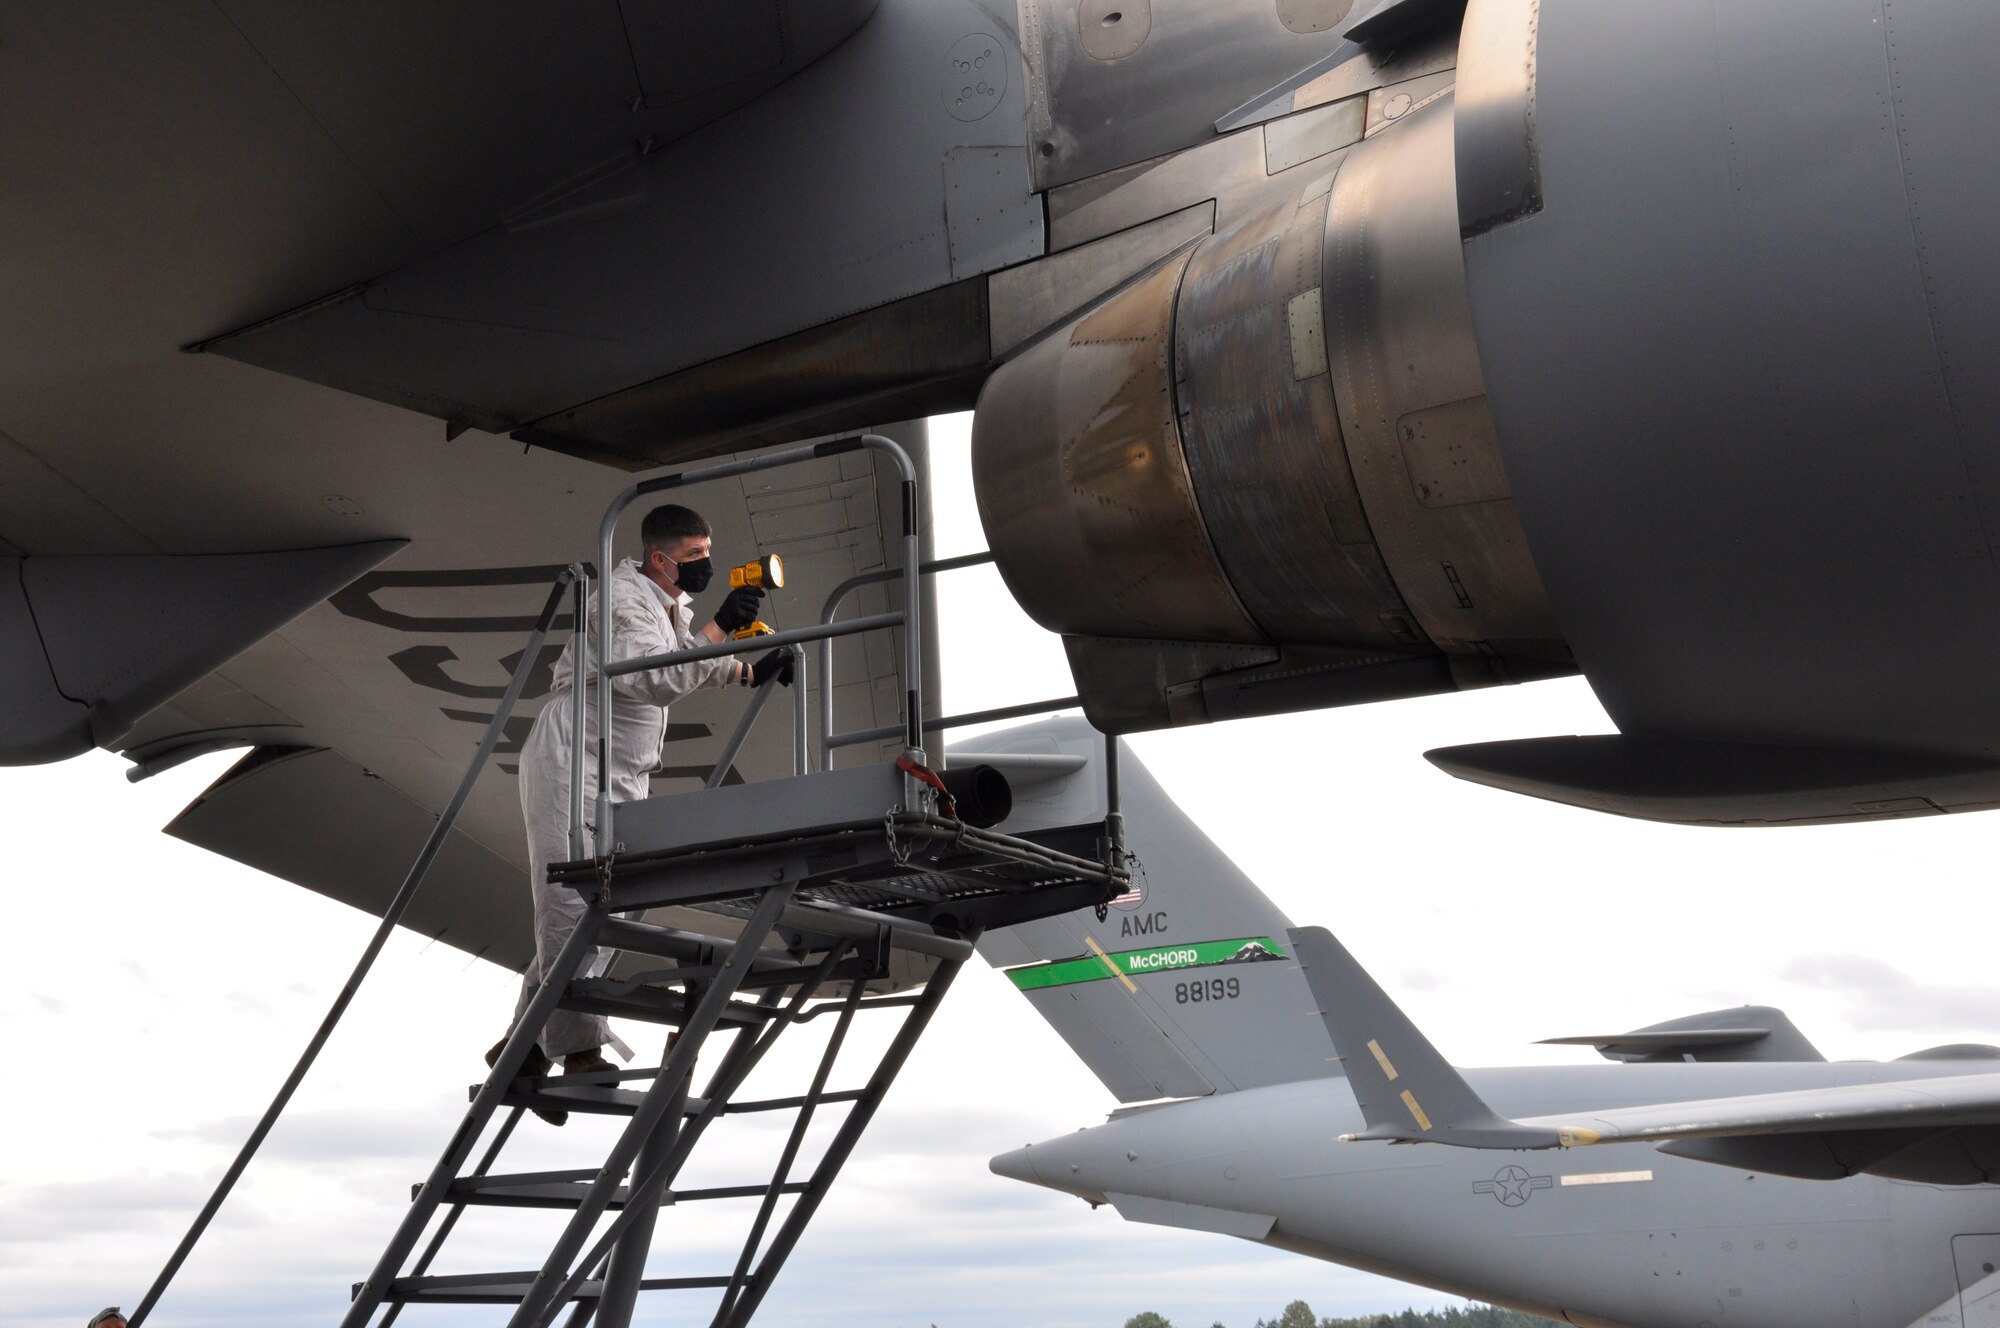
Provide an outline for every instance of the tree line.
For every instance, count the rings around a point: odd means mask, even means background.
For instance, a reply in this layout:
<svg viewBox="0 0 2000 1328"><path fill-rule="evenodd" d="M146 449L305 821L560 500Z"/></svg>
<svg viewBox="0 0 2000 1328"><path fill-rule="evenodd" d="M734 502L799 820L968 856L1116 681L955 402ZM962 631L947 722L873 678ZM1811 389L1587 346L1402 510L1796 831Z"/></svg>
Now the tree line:
<svg viewBox="0 0 2000 1328"><path fill-rule="evenodd" d="M1399 1314L1381 1314L1356 1317L1317 1317L1305 1300L1293 1300L1274 1319L1257 1319L1253 1328L1549 1328L1552 1320L1496 1306L1475 1303L1420 1312L1408 1307ZM1123 1328L1174 1328L1168 1319L1154 1311L1144 1311L1128 1319ZM1218 1321L1210 1328L1225 1328Z"/></svg>

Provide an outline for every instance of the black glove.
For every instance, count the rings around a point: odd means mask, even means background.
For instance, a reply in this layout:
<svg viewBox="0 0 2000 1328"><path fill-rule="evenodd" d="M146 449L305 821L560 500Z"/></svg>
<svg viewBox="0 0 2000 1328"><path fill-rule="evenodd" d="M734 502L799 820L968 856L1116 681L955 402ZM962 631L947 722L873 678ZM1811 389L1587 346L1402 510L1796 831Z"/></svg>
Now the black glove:
<svg viewBox="0 0 2000 1328"><path fill-rule="evenodd" d="M784 686L791 687L794 677L794 658L789 649L781 648L772 651L759 659L751 666L748 682L749 686L761 686L766 680L774 680Z"/></svg>
<svg viewBox="0 0 2000 1328"><path fill-rule="evenodd" d="M731 591L716 612L714 622L727 634L748 626L756 620L765 591L761 588L746 586Z"/></svg>

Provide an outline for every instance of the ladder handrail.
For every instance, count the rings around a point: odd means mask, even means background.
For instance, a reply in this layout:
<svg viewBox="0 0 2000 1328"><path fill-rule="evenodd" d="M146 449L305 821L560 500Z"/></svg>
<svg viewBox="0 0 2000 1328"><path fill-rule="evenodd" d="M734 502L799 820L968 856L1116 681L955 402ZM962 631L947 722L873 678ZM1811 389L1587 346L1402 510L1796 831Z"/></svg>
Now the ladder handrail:
<svg viewBox="0 0 2000 1328"><path fill-rule="evenodd" d="M820 737L819 746L820 769L831 769L833 743L833 676L831 636L820 638L819 657ZM850 594L864 586L892 581L904 573L898 569L884 568L855 575L837 585L830 593L822 608L820 622L822 626L831 625L841 605ZM918 577L995 562L995 556L990 550L919 564ZM905 601L910 602L911 591L906 580ZM882 733L883 737L894 736L891 732Z"/></svg>
<svg viewBox="0 0 2000 1328"><path fill-rule="evenodd" d="M838 733L834 732L832 637L819 638L819 680L820 720L817 744L820 768L830 770L836 749L887 740L902 731L895 725ZM924 720L921 728L925 738L959 727L1044 714L1080 706L1080 696L1072 695ZM900 574L895 568L860 573L840 583L829 593L821 612L821 625L830 625L847 597L862 587L895 579ZM990 550L926 562L918 568L921 575L927 576L995 563L996 555Z"/></svg>
<svg viewBox="0 0 2000 1328"><path fill-rule="evenodd" d="M733 733L713 765L704 788L711 789L721 786L768 700L776 683L776 679L768 678L760 683ZM793 645L782 647L790 656L795 673L803 673L803 648ZM794 678L795 689L803 687L803 678ZM796 760L794 774L806 773Z"/></svg>
<svg viewBox="0 0 2000 1328"><path fill-rule="evenodd" d="M338 995L291 1071L128 1322L135 1328L142 1325L258 1150L337 1025L408 906L453 827L475 783L503 733L506 722L520 698L568 587L585 572L578 564L570 564L557 576L512 678L467 770L381 917L381 921Z"/></svg>
<svg viewBox="0 0 2000 1328"><path fill-rule="evenodd" d="M936 718L925 722L923 727L927 736L956 728L1050 713L1081 707L1081 696L1071 695ZM878 742L895 735L900 730L886 726L870 730L860 730L823 736L822 741L829 750L872 742Z"/></svg>
<svg viewBox="0 0 2000 1328"><path fill-rule="evenodd" d="M903 610L871 626L904 626L905 747L914 760L922 762L921 691L921 616L919 566L919 489L915 465L903 447L880 434L862 434L709 465L641 481L615 496L600 521L598 547L600 575L597 590L596 710L598 725L596 824L600 843L613 843L610 767L612 679L624 673L661 665L658 661L716 657L817 638L787 632L693 651L655 657L636 668L620 668L636 661L612 661L611 582L617 521L627 507L641 497L691 485L773 469L865 449L886 454L897 467L901 482ZM585 736L580 725L574 736L573 763L580 764L586 757ZM906 804L915 806L918 788L913 777L905 775Z"/></svg>

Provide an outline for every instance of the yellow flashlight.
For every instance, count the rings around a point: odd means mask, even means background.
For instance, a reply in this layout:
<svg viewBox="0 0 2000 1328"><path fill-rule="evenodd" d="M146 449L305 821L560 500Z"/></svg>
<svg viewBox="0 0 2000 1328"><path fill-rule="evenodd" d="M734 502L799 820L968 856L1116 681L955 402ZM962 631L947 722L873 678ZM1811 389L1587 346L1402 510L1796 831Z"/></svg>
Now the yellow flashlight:
<svg viewBox="0 0 2000 1328"><path fill-rule="evenodd" d="M780 554L772 553L732 569L729 575L731 589L754 587L769 590L781 589L784 584L784 569ZM739 640L773 633L773 628L761 621L755 621L733 632L732 639Z"/></svg>
<svg viewBox="0 0 2000 1328"><path fill-rule="evenodd" d="M729 583L732 589L755 587L771 590L781 589L784 585L784 570L781 556L773 553L732 569L729 575Z"/></svg>

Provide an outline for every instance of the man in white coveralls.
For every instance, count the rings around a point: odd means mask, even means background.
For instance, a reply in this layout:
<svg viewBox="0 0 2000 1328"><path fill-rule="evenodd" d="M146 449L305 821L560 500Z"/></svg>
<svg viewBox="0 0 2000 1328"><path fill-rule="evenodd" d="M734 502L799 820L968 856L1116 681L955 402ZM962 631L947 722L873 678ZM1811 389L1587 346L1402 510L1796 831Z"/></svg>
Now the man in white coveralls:
<svg viewBox="0 0 2000 1328"><path fill-rule="evenodd" d="M612 660L629 659L719 642L755 620L763 589L737 588L726 597L711 623L692 632L691 596L705 589L712 575L710 523L689 508L668 504L650 511L641 525L642 557L623 561L611 572ZM548 884L548 866L571 858L568 838L573 734L571 690L576 684L570 646L566 645L554 667L551 692L523 748L519 781L527 835L536 945L535 957L526 970L514 1018L518 1021L540 983L544 967L555 960L586 908L577 891ZM649 797L650 774L659 767L669 704L701 687L755 686L769 678L790 686L793 661L784 650L774 650L752 665L734 656L687 662L613 679L611 715L610 793L615 802ZM561 1057L566 1075L613 1069L601 1051L609 1043L627 1060L631 1052L610 1031L606 1017L560 1009L547 1020L521 1074L541 1078ZM585 817L595 805L597 718L595 705L586 707ZM579 976L599 977L608 965L610 951L597 947L587 958ZM505 1039L487 1053L488 1065L496 1061ZM563 1113L547 1112L554 1124Z"/></svg>

